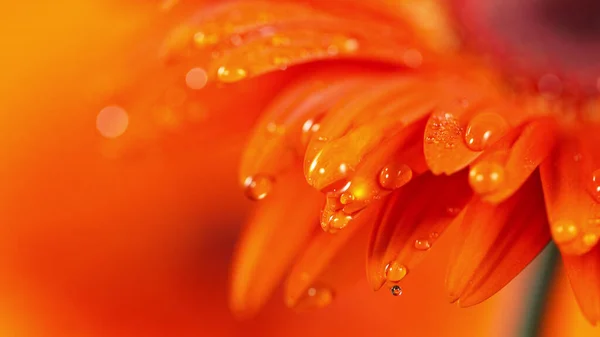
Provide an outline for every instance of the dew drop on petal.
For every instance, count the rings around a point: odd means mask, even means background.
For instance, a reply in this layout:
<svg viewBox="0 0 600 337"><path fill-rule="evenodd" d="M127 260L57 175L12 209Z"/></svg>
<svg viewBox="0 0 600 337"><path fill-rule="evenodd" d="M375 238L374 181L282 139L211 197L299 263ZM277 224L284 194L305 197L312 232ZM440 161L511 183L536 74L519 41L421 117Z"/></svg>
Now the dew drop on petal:
<svg viewBox="0 0 600 337"><path fill-rule="evenodd" d="M469 182L474 191L479 194L485 194L492 193L500 187L504 179L504 168L500 165L494 162L482 161L473 166L470 170L469 175Z"/></svg>
<svg viewBox="0 0 600 337"><path fill-rule="evenodd" d="M431 243L426 239L416 239L414 243L414 245L415 249L425 251L430 249L431 247Z"/></svg>
<svg viewBox="0 0 600 337"><path fill-rule="evenodd" d="M579 231L576 225L570 222L564 221L557 221L551 228L554 239L556 242L561 243L571 241L577 237Z"/></svg>
<svg viewBox="0 0 600 337"><path fill-rule="evenodd" d="M273 186L273 179L267 176L263 175L258 175L254 176L245 178L244 184L246 196L250 199L256 201L264 199L270 192Z"/></svg>
<svg viewBox="0 0 600 337"><path fill-rule="evenodd" d="M390 282L398 282L402 280L407 274L408 273L408 269L403 265L397 262L398 261L393 261L386 266L385 275L386 280Z"/></svg>
<svg viewBox="0 0 600 337"><path fill-rule="evenodd" d="M412 178L413 174L411 168L405 164L401 164L397 165L393 164L389 164L384 167L380 172L379 177L379 183L382 188L389 190L393 190L398 188L404 185L409 182Z"/></svg>
<svg viewBox="0 0 600 337"><path fill-rule="evenodd" d="M398 296L402 295L402 291L403 292L401 287L397 285L395 285L390 288L390 290L392 295L394 296Z"/></svg>
<svg viewBox="0 0 600 337"><path fill-rule="evenodd" d="M495 113L482 113L475 116L468 124L465 134L465 143L472 151L481 151L483 150L504 135L508 129L508 124L504 118L500 115Z"/></svg>
<svg viewBox="0 0 600 337"><path fill-rule="evenodd" d="M591 183L589 187L589 191L592 196L596 201L596 202L600 203L600 169L596 169L592 174Z"/></svg>
<svg viewBox="0 0 600 337"><path fill-rule="evenodd" d="M217 75L219 80L225 83L230 83L239 81L245 79L248 75L246 70L242 68L229 68L225 66L220 66L217 71Z"/></svg>
<svg viewBox="0 0 600 337"><path fill-rule="evenodd" d="M129 118L127 112L122 108L118 106L109 106L102 109L98 114L96 120L96 127L99 132L103 136L107 138L116 138L122 135L126 130L128 126L129 122Z"/></svg>
<svg viewBox="0 0 600 337"><path fill-rule="evenodd" d="M199 90L205 87L208 81L208 76L205 70L201 68L191 68L186 75L185 81L187 86L191 89L195 90Z"/></svg>

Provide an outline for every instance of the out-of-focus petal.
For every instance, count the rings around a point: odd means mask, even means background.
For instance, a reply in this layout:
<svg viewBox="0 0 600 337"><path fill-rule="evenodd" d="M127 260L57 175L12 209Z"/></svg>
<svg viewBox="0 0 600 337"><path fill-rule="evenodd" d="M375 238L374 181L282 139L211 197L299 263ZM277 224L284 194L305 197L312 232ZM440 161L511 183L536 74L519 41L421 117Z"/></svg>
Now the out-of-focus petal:
<svg viewBox="0 0 600 337"><path fill-rule="evenodd" d="M597 325L600 321L600 248L596 247L584 255L576 256L567 255L563 256L566 271L578 303L584 315L592 324Z"/></svg>
<svg viewBox="0 0 600 337"><path fill-rule="evenodd" d="M598 129L590 129L568 130L569 134L559 138L556 146L548 158L541 166L541 174L548 216L551 226L551 233L561 252L568 254L583 254L591 250L597 243L600 236L600 195L598 191L600 187L600 151L598 133Z"/></svg>
<svg viewBox="0 0 600 337"><path fill-rule="evenodd" d="M298 172L292 172L287 175L280 177L272 192L272 197L266 199L259 204L253 217L249 221L239 242L232 267L230 306L236 314L243 317L255 314L262 306L276 288L295 257L316 228L320 199L317 192L307 186Z"/></svg>
<svg viewBox="0 0 600 337"><path fill-rule="evenodd" d="M528 265L547 244L550 238L544 211L544 201L540 189L539 179L537 175L529 179L526 185L515 195L499 205L489 204L476 198L465 208L465 213L461 225L461 235L451 258L446 283L452 302L456 301L464 307L480 303L500 290Z"/></svg>

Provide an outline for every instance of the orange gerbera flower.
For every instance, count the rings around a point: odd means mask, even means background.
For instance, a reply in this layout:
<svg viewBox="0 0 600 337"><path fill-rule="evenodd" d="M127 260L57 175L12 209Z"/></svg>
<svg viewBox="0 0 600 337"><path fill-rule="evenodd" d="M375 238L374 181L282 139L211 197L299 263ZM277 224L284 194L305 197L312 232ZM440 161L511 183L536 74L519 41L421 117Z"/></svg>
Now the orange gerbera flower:
<svg viewBox="0 0 600 337"><path fill-rule="evenodd" d="M589 1L585 8L565 1L433 1L266 1L250 0L205 7L167 38L162 55L170 72L132 90L151 101L130 100L131 92L117 103L130 112L155 110L171 124L172 109L186 104L187 114L229 123L230 110L248 110L247 122L255 118L251 111L260 111L241 163L240 181L250 199L261 200L240 241L233 269L230 305L242 317L257 312L284 277L286 302L290 307L323 307L348 280L346 272L356 265L357 247L371 232L367 249L367 277L373 289L389 288L395 296L401 293L400 282L413 271L451 225L458 229L446 283L450 299L465 307L480 303L505 286L553 239L558 244L579 305L591 323L600 322L600 189L600 119L598 47L589 36L598 32L594 19L588 20L585 12L597 7ZM184 103L186 94L198 98L194 103ZM173 85L184 77L187 89ZM109 121L120 113L109 109ZM202 106L201 97L211 97L206 104Z"/></svg>

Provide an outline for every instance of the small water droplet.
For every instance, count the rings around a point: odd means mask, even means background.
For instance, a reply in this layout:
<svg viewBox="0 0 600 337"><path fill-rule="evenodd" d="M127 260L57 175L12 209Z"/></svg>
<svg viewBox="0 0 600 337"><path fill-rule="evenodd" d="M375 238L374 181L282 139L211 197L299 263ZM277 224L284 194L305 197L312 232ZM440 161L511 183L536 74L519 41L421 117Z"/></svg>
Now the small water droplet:
<svg viewBox="0 0 600 337"><path fill-rule="evenodd" d="M351 193L345 192L341 194L340 199L340 203L344 205L345 205L349 204L355 200L355 198L353 194Z"/></svg>
<svg viewBox="0 0 600 337"><path fill-rule="evenodd" d="M582 238L583 243L587 246L590 247L594 247L599 240L599 236L593 233L586 233Z"/></svg>
<svg viewBox="0 0 600 337"><path fill-rule="evenodd" d="M439 237L439 233L437 232L432 232L429 236L430 238L434 240L438 238Z"/></svg>
<svg viewBox="0 0 600 337"><path fill-rule="evenodd" d="M469 183L475 192L482 195L494 192L500 187L504 179L504 168L495 162L483 161L478 163L470 169L469 176Z"/></svg>
<svg viewBox="0 0 600 337"><path fill-rule="evenodd" d="M392 295L395 296L401 296L403 291L401 287L397 285L393 285L390 289Z"/></svg>
<svg viewBox="0 0 600 337"><path fill-rule="evenodd" d="M205 70L197 67L198 68L193 68L187 72L185 80L187 86L191 89L195 90L199 90L205 87L208 81L208 76Z"/></svg>
<svg viewBox="0 0 600 337"><path fill-rule="evenodd" d="M386 280L392 282L398 282L402 280L407 274L408 273L408 269L403 265L397 262L398 261L393 261L386 266L385 275Z"/></svg>
<svg viewBox="0 0 600 337"><path fill-rule="evenodd" d="M600 203L600 169L596 169L592 174L592 177L590 186L589 187L589 191L592 196L596 201L596 202Z"/></svg>
<svg viewBox="0 0 600 337"><path fill-rule="evenodd" d="M247 76L247 70L240 68L229 68L225 66L218 67L217 73L219 80L226 83L230 83L239 81L245 79Z"/></svg>
<svg viewBox="0 0 600 337"><path fill-rule="evenodd" d="M501 115L494 113L482 113L475 116L469 123L465 133L465 141L467 146L474 151L482 151L494 142L503 136L507 131L509 126L505 119Z"/></svg>
<svg viewBox="0 0 600 337"><path fill-rule="evenodd" d="M453 217L458 215L462 210L460 207L456 207L450 206L446 208L446 212L448 215Z"/></svg>
<svg viewBox="0 0 600 337"><path fill-rule="evenodd" d="M411 168L405 164L389 164L384 167L380 172L379 177L379 183L382 188L389 190L393 190L401 187L409 182L412 178L413 174Z"/></svg>
<svg viewBox="0 0 600 337"><path fill-rule="evenodd" d="M200 47L216 44L217 43L219 38L216 34L212 34L203 32L198 32L194 34L193 39L195 44Z"/></svg>
<svg viewBox="0 0 600 337"><path fill-rule="evenodd" d="M305 309L322 308L327 306L332 302L334 298L334 294L332 290L328 288L316 287L310 287L306 292L304 296L300 298L294 307L297 309Z"/></svg>
<svg viewBox="0 0 600 337"><path fill-rule="evenodd" d="M263 175L258 175L254 176L245 178L244 184L246 195L249 199L257 201L265 198L270 192L272 188L273 184L273 179L267 176Z"/></svg>
<svg viewBox="0 0 600 337"><path fill-rule="evenodd" d="M281 70L285 70L289 64L290 63L290 59L286 57L281 56L277 56L273 58L273 63L274 65L279 67Z"/></svg>
<svg viewBox="0 0 600 337"><path fill-rule="evenodd" d="M416 239L414 245L415 249L425 251L430 249L431 247L431 243L426 239Z"/></svg>
<svg viewBox="0 0 600 337"><path fill-rule="evenodd" d="M553 236L555 241L561 243L570 241L577 237L579 231L577 227L573 223L565 221L557 221L555 225L551 227Z"/></svg>

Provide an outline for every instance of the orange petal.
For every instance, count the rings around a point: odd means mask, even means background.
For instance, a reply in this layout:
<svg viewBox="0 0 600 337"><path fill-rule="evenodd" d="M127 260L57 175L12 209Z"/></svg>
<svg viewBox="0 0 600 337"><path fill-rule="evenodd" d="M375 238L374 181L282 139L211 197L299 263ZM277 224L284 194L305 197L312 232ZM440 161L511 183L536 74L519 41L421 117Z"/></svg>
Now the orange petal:
<svg viewBox="0 0 600 337"><path fill-rule="evenodd" d="M584 315L592 324L597 325L600 321L600 248L596 247L592 251L580 256L563 255L564 265L577 301Z"/></svg>
<svg viewBox="0 0 600 337"><path fill-rule="evenodd" d="M419 67L422 63L424 51L417 50L406 28L386 24L374 19L355 19L336 15L300 4L251 1L243 5L236 3L224 7L223 16L202 25L196 34L202 47L209 45L211 55L215 56L207 66L209 77L228 83L286 68L290 66L320 60L337 59L372 60L389 62L410 67Z"/></svg>
<svg viewBox="0 0 600 337"><path fill-rule="evenodd" d="M525 127L515 129L488 150L470 167L470 182L473 189L486 201L494 203L502 202L515 193L528 179L548 155L555 144L556 124L554 120L549 118L545 118L528 123Z"/></svg>
<svg viewBox="0 0 600 337"><path fill-rule="evenodd" d="M349 221L374 201L380 200L395 190L410 182L413 176L421 174L427 170L422 151L422 134L425 120L407 127L402 133L383 143L371 153L364 160L358 167L348 184L341 191L327 193L326 204L322 212L321 223L322 228L327 231L331 229L338 230L348 225Z"/></svg>
<svg viewBox="0 0 600 337"><path fill-rule="evenodd" d="M600 153L598 145L597 130L570 130L569 134L574 136L565 136L558 141L556 146L548 158L541 166L541 174L548 215L554 240L563 253L572 254L583 254L591 250L596 244L600 235L600 198L595 198L600 180L600 174L594 174L600 166Z"/></svg>
<svg viewBox="0 0 600 337"><path fill-rule="evenodd" d="M397 77L371 87L368 91L329 112L321 122L321 127L309 144L306 152L304 165L305 175L309 184L320 190L331 189L330 186L344 186L359 164L366 155L374 150L387 140L395 136L408 126L422 118L430 111L432 105L420 82L409 78Z"/></svg>
<svg viewBox="0 0 600 337"><path fill-rule="evenodd" d="M424 258L427 252L450 223L454 220L471 196L471 192L467 185L466 172L448 177L435 177L430 174L423 175L392 195L385 203L373 229L368 250L368 258L367 265L369 281L375 290L379 289L388 281L393 283L399 281Z"/></svg>
<svg viewBox="0 0 600 337"><path fill-rule="evenodd" d="M290 264L316 227L318 216L318 211L321 201L317 192L306 185L302 177L295 171L280 178L280 183L274 187L273 198L269 198L259 203L256 212L247 225L236 250L233 266L230 299L230 306L235 313L240 316L248 316L257 312L265 302L279 283Z"/></svg>
<svg viewBox="0 0 600 337"><path fill-rule="evenodd" d="M459 301L459 305L464 307L478 304L493 295L507 284L540 253L550 240L544 209L544 202L540 187L539 179L537 175L529 179L525 186L516 194L503 203L495 206L475 198L466 208L461 227L462 234L452 255L446 281L451 301Z"/></svg>
<svg viewBox="0 0 600 337"><path fill-rule="evenodd" d="M314 132L319 129L321 116L340 100L355 94L371 85L375 76L372 70L366 73L365 68L344 66L338 67L330 66L326 68L318 67L312 70L318 73L298 78L277 96L262 115L247 146L241 165L240 176L242 183L249 177L253 177L258 175L275 176L286 170L301 160L309 140Z"/></svg>
<svg viewBox="0 0 600 337"><path fill-rule="evenodd" d="M320 231L309 243L292 269L286 283L285 292L287 306L298 308L322 307L329 304L333 296L342 286L360 279L364 274L364 253L367 241L365 237L370 229L369 223L374 213L369 211L362 214L356 220L355 225L334 235Z"/></svg>
<svg viewBox="0 0 600 337"><path fill-rule="evenodd" d="M503 137L507 132L532 116L521 109L502 103L501 99L495 91L495 87L483 82L478 88L468 82L464 79L456 79L440 80L438 94L440 102L437 108L431 115L425 131L425 142L424 151L427 162L433 174L452 174L466 167L486 149ZM469 78L473 83L477 83L477 79Z"/></svg>

